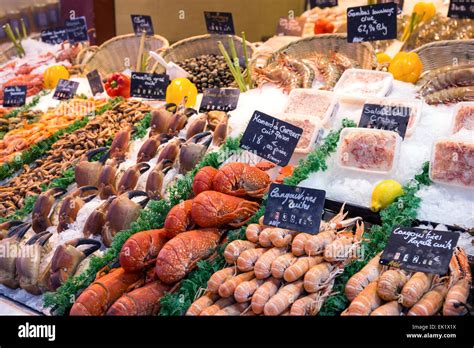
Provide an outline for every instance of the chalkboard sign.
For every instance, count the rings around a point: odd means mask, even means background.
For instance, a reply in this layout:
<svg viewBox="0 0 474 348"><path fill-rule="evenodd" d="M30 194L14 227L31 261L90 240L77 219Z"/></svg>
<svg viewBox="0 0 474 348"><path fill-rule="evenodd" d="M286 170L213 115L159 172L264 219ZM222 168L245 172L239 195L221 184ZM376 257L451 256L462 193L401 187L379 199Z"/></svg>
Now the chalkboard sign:
<svg viewBox="0 0 474 348"><path fill-rule="evenodd" d="M86 22L86 18L84 17L78 17L73 19L69 19L65 20L65 25L67 32L69 41L72 43L76 43L86 41L90 40L89 39L87 31L88 31Z"/></svg>
<svg viewBox="0 0 474 348"><path fill-rule="evenodd" d="M41 33L41 40L46 43L51 44L60 44L67 40L68 40L68 36L67 32L65 28L55 28L57 29L53 29L43 30Z"/></svg>
<svg viewBox="0 0 474 348"><path fill-rule="evenodd" d="M209 34L225 34L234 35L235 33L234 25L233 20L232 13L222 12L204 12L207 30Z"/></svg>
<svg viewBox="0 0 474 348"><path fill-rule="evenodd" d="M8 86L4 87L3 92L4 93L3 98L3 107L17 107L22 106L25 104L27 92L27 86L25 85L18 85L16 86Z"/></svg>
<svg viewBox="0 0 474 348"><path fill-rule="evenodd" d="M94 70L86 75L93 95L104 92L104 90L101 78L97 70Z"/></svg>
<svg viewBox="0 0 474 348"><path fill-rule="evenodd" d="M73 98L76 93L77 89L79 85L79 82L68 80L60 79L56 87L56 89L53 96L53 99L60 100L67 100Z"/></svg>
<svg viewBox="0 0 474 348"><path fill-rule="evenodd" d="M169 85L169 76L165 74L156 74L133 72L131 78L130 95L133 97L137 97L147 99L165 100L167 86Z"/></svg>
<svg viewBox="0 0 474 348"><path fill-rule="evenodd" d="M154 31L151 16L145 15L131 15L132 23L135 35L141 35L143 31L145 31L147 36L148 34L150 36L154 35Z"/></svg>
<svg viewBox="0 0 474 348"><path fill-rule="evenodd" d="M281 17L278 24L277 29L277 35L282 36L302 36L304 28L306 21L306 19L300 17L291 19L287 17Z"/></svg>
<svg viewBox="0 0 474 348"><path fill-rule="evenodd" d="M409 271L417 271L438 274L443 274L447 273L449 264L455 247L459 238L459 234L449 231L444 231L416 228L409 228L397 227L392 232L380 259L381 264L400 268Z"/></svg>
<svg viewBox="0 0 474 348"><path fill-rule="evenodd" d="M448 13L448 17L461 19L462 18L474 19L474 1L472 0L451 0L449 6Z"/></svg>
<svg viewBox="0 0 474 348"><path fill-rule="evenodd" d="M359 127L364 128L370 128L393 131L398 133L404 139L409 119L410 121L411 108L399 106L391 106L365 103L364 105L361 118L359 122Z"/></svg>
<svg viewBox="0 0 474 348"><path fill-rule="evenodd" d="M339 6L338 5L338 0L308 0L309 5L311 9L312 9L316 7L322 8Z"/></svg>
<svg viewBox="0 0 474 348"><path fill-rule="evenodd" d="M255 153L259 156L280 166L286 166L291 158L303 132L302 129L293 125L258 111L255 111L243 135L239 146L244 149Z"/></svg>
<svg viewBox="0 0 474 348"><path fill-rule="evenodd" d="M313 234L319 233L321 220L325 201L326 192L322 190L313 189L302 187L277 184L272 184L269 190L264 219L264 225L267 225L302 232Z"/></svg>
<svg viewBox="0 0 474 348"><path fill-rule="evenodd" d="M228 112L236 109L238 102L240 94L240 90L233 88L212 88L208 89L204 89L203 93L203 97L201 102L199 112L205 112L215 110Z"/></svg>
<svg viewBox="0 0 474 348"><path fill-rule="evenodd" d="M397 36L397 6L394 2L390 3L347 8L347 21L348 43L357 42L395 39Z"/></svg>

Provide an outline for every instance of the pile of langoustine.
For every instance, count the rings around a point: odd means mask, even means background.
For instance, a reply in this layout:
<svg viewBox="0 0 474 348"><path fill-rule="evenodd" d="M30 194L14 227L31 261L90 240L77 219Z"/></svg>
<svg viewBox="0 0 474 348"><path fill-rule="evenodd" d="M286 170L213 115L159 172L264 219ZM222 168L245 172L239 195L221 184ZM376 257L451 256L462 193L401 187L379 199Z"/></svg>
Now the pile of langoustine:
<svg viewBox="0 0 474 348"><path fill-rule="evenodd" d="M61 188L52 188L40 194L33 208L30 224L22 224L20 229L15 222L4 224L0 247L9 247L13 245L20 253L12 257L0 257L0 283L13 288L20 287L36 295L46 291L54 291L69 277L80 273L88 262L87 258L101 246L101 242L106 246L110 245L116 233L129 228L150 199L160 199L165 189L163 185L166 170L176 167L182 172L192 169L205 153L214 137L215 144L225 140L225 131L219 129L213 137L210 131L192 134L200 129L195 127L200 118L190 124L187 133L188 141L174 137L185 127L192 110L188 109L176 109L172 112L165 107L152 112L150 137L146 139L136 155L136 163L123 166L130 155L132 129L128 127L116 133L110 148L97 148L84 154L75 168L76 186L69 191ZM21 275L26 272L19 266L23 260L22 253L30 248L29 244L33 246L38 253L34 264L28 265L28 272L35 273L25 281ZM145 191L136 190L138 182L147 173ZM71 239L69 232L80 227L80 237ZM98 203L92 211L86 207L94 198ZM91 162L92 156L105 152L99 161ZM87 214L82 226L77 220L80 214ZM158 164L150 171L151 164L143 161L154 161ZM198 142L203 136L209 139L202 143ZM54 272L59 272L58 276L50 280ZM138 114L142 114L138 109L130 108ZM139 201L133 201L137 197L144 197ZM92 235L100 235L100 240Z"/></svg>
<svg viewBox="0 0 474 348"><path fill-rule="evenodd" d="M376 256L360 271L350 278L345 288L346 297L351 301L350 306L341 314L348 316L386 315L393 316L405 315L410 316L432 316L440 314L447 316L465 315L468 311L467 303L472 282L472 275L466 254L462 248L456 247L449 266L449 274L443 277L437 275L421 272L412 273L399 269L389 269L379 264L380 254Z"/></svg>
<svg viewBox="0 0 474 348"><path fill-rule="evenodd" d="M147 315L156 314L159 309L159 301L165 292L172 291L187 274L194 268L198 261L211 256L216 248L223 239L226 229L242 226L256 213L260 206L259 201L267 191L270 184L270 177L262 169L245 164L232 162L223 166L218 170L211 167L204 167L196 174L193 184L194 197L177 205L170 210L161 229L136 233L125 242L120 253L120 267L105 275L100 274L92 284L82 292L71 308L70 315Z"/></svg>
<svg viewBox="0 0 474 348"><path fill-rule="evenodd" d="M326 298L332 293L335 278L343 271L346 265L357 256L364 229L364 225L359 217L347 219L342 207L341 212L328 221L322 221L320 232L316 235L296 232L284 229L265 226L261 223L248 225L246 232L246 240L233 241L225 248L224 257L230 266L214 273L209 280L204 294L191 305L186 314L203 316L214 315L263 315L267 316L290 315L317 315ZM349 228L356 225L354 232Z"/></svg>

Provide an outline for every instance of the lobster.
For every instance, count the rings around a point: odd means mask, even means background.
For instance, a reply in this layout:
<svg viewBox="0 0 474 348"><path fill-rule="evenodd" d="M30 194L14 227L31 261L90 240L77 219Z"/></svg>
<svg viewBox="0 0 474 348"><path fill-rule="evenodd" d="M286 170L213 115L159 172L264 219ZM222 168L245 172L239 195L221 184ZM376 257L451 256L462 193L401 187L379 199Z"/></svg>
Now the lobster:
<svg viewBox="0 0 474 348"><path fill-rule="evenodd" d="M219 227L227 225L235 228L243 225L256 213L259 208L259 203L248 201L244 199L228 195L214 191L207 191L201 193L193 199L191 214L192 219L201 227Z"/></svg>
<svg viewBox="0 0 474 348"><path fill-rule="evenodd" d="M218 170L210 166L206 166L199 170L196 174L194 178L193 185L193 194L197 195L202 192L212 190L213 188L213 182L214 178L218 172Z"/></svg>
<svg viewBox="0 0 474 348"><path fill-rule="evenodd" d="M166 217L164 224L164 228L166 231L168 238L172 238L178 234L193 229L195 225L194 221L191 216L192 200L186 200L174 206L169 212Z"/></svg>

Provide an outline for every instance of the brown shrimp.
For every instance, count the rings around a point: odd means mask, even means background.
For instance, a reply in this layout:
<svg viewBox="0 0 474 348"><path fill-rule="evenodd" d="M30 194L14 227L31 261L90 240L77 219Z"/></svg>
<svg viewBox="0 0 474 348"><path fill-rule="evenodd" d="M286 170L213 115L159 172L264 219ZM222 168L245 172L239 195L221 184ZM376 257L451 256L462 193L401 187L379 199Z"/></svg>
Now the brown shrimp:
<svg viewBox="0 0 474 348"><path fill-rule="evenodd" d="M336 266L326 262L322 262L310 268L304 277L304 286L305 290L309 293L313 293L318 291L326 285L334 277L342 271L338 269L337 270Z"/></svg>
<svg viewBox="0 0 474 348"><path fill-rule="evenodd" d="M291 242L293 238L293 237L297 232L285 229L277 228L271 228L271 230L269 233L269 239L273 246L275 247L279 247L279 248L288 246Z"/></svg>
<svg viewBox="0 0 474 348"><path fill-rule="evenodd" d="M323 256L305 256L297 258L299 259L285 270L283 277L285 281L290 282L296 281L305 275L308 271L310 269L314 266L321 263L323 260Z"/></svg>
<svg viewBox="0 0 474 348"><path fill-rule="evenodd" d="M235 240L227 245L224 252L224 257L227 263L232 264L234 264L237 260L237 259L243 251L257 247L256 246L256 244L249 241L241 240Z"/></svg>
<svg viewBox="0 0 474 348"><path fill-rule="evenodd" d="M422 272L416 272L406 283L403 287L398 300L404 307L409 308L411 307L421 299L424 294L430 290L433 278L433 275Z"/></svg>
<svg viewBox="0 0 474 348"><path fill-rule="evenodd" d="M431 316L437 314L441 308L443 304L444 299L448 291L448 287L444 284L442 284L437 286L428 292L408 311L407 316Z"/></svg>
<svg viewBox="0 0 474 348"><path fill-rule="evenodd" d="M283 275L286 269L294 263L297 259L292 253L286 253L276 258L273 262L271 266L271 273L274 278L283 278Z"/></svg>
<svg viewBox="0 0 474 348"><path fill-rule="evenodd" d="M435 92L428 95L426 95L424 99L426 103L431 105L436 104L456 102L467 101L474 101L474 86L465 86L463 87L454 87Z"/></svg>
<svg viewBox="0 0 474 348"><path fill-rule="evenodd" d="M291 250L294 255L297 256L301 256L305 254L305 249L304 251L306 240L313 236L313 235L306 233L298 233L293 239Z"/></svg>
<svg viewBox="0 0 474 348"><path fill-rule="evenodd" d="M200 316L210 316L214 315L219 311L222 309L235 303L235 299L233 297L230 297L226 298L222 298L218 300L213 304L205 309L200 313Z"/></svg>
<svg viewBox="0 0 474 348"><path fill-rule="evenodd" d="M257 261L268 249L264 248L256 248L254 249L248 249L241 253L237 260L237 267L240 271L245 272L250 271L254 269L254 266Z"/></svg>
<svg viewBox="0 0 474 348"><path fill-rule="evenodd" d="M306 254L310 256L318 255L323 252L326 246L336 239L336 235L335 231L331 230L329 231L324 231L310 237L306 240L304 249Z"/></svg>
<svg viewBox="0 0 474 348"><path fill-rule="evenodd" d="M349 301L353 301L358 294L370 283L378 279L378 278L383 267L379 264L380 260L381 252L373 258L357 273L352 276L348 281L345 287L345 294Z"/></svg>
<svg viewBox="0 0 474 348"><path fill-rule="evenodd" d="M248 301L244 303L236 303L226 307L220 310L213 315L217 316L239 316L247 309L249 305Z"/></svg>
<svg viewBox="0 0 474 348"><path fill-rule="evenodd" d="M210 292L208 292L198 299L192 303L192 304L188 309L186 313L186 316L196 316L200 315L203 311L214 303L219 297L218 295Z"/></svg>
<svg viewBox="0 0 474 348"><path fill-rule="evenodd" d="M272 228L268 228L268 227L261 231L261 232L259 235L258 243L263 247L272 247L272 244L270 238L270 234L272 230Z"/></svg>
<svg viewBox="0 0 474 348"><path fill-rule="evenodd" d="M218 293L219 287L229 279L233 277L234 276L236 272L234 267L229 267L220 270L214 273L209 279L207 284L207 288L210 292L214 293Z"/></svg>
<svg viewBox="0 0 474 348"><path fill-rule="evenodd" d="M303 285L303 281L298 281L284 286L273 296L270 299L264 306L264 316L276 316L284 312L288 308L303 294L304 290Z"/></svg>
<svg viewBox="0 0 474 348"><path fill-rule="evenodd" d="M447 71L441 72L437 74L431 79L423 85L420 91L422 96L425 96L432 93L451 87L458 87L470 85L474 79L474 65L470 64L465 65L459 65Z"/></svg>
<svg viewBox="0 0 474 348"><path fill-rule="evenodd" d="M256 279L264 279L270 277L271 273L271 269L273 261L278 257L286 253L286 248L278 248L274 247L276 248L272 248L266 252L259 258L255 264L254 269Z"/></svg>
<svg viewBox="0 0 474 348"><path fill-rule="evenodd" d="M393 301L398 299L400 294L401 290L408 280L409 276L404 271L396 269L385 271L379 278L378 281L377 293L379 297L386 301Z"/></svg>
<svg viewBox="0 0 474 348"><path fill-rule="evenodd" d="M228 297L233 296L234 292L238 285L245 281L251 280L254 276L254 272L250 271L251 272L242 273L231 278L227 280L221 285L220 286L218 290L219 295L224 298Z"/></svg>
<svg viewBox="0 0 474 348"><path fill-rule="evenodd" d="M252 296L259 286L263 284L264 280L260 280L255 278L254 279L247 281L245 281L238 285L235 290L234 295L235 300L240 303L250 301L252 297Z"/></svg>
<svg viewBox="0 0 474 348"><path fill-rule="evenodd" d="M373 311L377 308L381 306L383 302L381 298L377 294L377 280L367 285L361 293L353 300L349 306L341 315L350 316L368 316Z"/></svg>
<svg viewBox="0 0 474 348"><path fill-rule="evenodd" d="M246 233L246 239L251 242L256 243L258 243L259 239L259 235L263 230L265 227L259 224L250 224L247 226Z"/></svg>
<svg viewBox="0 0 474 348"><path fill-rule="evenodd" d="M265 305L274 294L276 294L280 286L281 282L279 279L270 278L265 281L255 292L252 297L251 304L252 311L257 314L262 314Z"/></svg>
<svg viewBox="0 0 474 348"><path fill-rule="evenodd" d="M372 311L370 315L373 316L399 316L401 315L402 307L397 301L391 301L384 304Z"/></svg>

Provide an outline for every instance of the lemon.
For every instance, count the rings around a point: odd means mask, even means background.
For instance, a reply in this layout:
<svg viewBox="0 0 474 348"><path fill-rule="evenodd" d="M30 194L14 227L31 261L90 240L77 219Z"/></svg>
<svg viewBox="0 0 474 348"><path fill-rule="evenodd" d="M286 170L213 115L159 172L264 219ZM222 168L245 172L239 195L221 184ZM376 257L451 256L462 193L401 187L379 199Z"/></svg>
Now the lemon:
<svg viewBox="0 0 474 348"><path fill-rule="evenodd" d="M383 52L379 52L381 53L377 53L376 57L379 64L390 63L392 59L389 55Z"/></svg>
<svg viewBox="0 0 474 348"><path fill-rule="evenodd" d="M377 212L385 208L389 205L394 202L395 199L403 194L402 185L396 181L392 180L384 180L379 183L375 188L372 193L371 211Z"/></svg>
<svg viewBox="0 0 474 348"><path fill-rule="evenodd" d="M48 68L44 71L44 84L46 89L52 89L56 87L60 79L65 79L65 80L69 79L70 75L69 72L64 66L60 65L55 65L57 66L52 66Z"/></svg>

